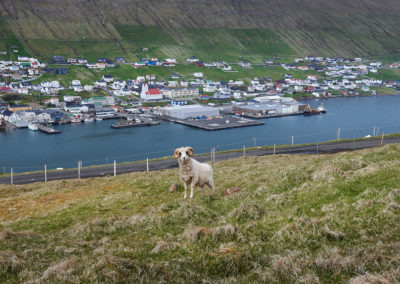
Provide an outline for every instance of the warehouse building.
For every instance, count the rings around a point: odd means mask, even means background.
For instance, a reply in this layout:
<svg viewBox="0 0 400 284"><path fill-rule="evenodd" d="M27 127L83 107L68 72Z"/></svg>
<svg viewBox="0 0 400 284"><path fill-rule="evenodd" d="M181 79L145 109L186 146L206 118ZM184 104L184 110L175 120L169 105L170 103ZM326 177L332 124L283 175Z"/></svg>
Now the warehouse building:
<svg viewBox="0 0 400 284"><path fill-rule="evenodd" d="M185 106L174 106L161 108L156 111L157 114L170 116L175 118L182 119L205 117L215 116L219 115L219 110L216 108L206 106L194 105L187 105Z"/></svg>

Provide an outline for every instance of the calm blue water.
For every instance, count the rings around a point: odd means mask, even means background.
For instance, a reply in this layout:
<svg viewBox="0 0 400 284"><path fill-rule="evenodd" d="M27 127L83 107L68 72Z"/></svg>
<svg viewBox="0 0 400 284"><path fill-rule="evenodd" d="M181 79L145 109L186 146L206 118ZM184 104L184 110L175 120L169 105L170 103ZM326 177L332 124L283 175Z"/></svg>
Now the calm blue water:
<svg viewBox="0 0 400 284"><path fill-rule="evenodd" d="M292 134L295 144L311 142L318 142L336 139L337 129L341 128L341 138L363 137L372 133L373 126L376 126L376 131L388 133L400 132L400 96L382 96L378 97L356 97L306 101L316 108L322 100L328 112L327 114L308 117L302 116L294 116L279 118L265 119L266 124L262 126L251 127L209 132L177 124L162 122L159 126L112 130L109 125L116 123L116 120L102 121L92 124L73 124L56 126L62 133L58 135L49 135L39 132L33 132L26 129L21 129L6 133L0 131L0 171L4 166L8 169L12 167L17 172L29 171L42 169L45 162L50 169L59 167L68 168L77 166L77 161L82 160L84 166L98 164L111 163L114 159L118 162L140 160L171 155L176 147L192 145L197 153L210 152L210 148L219 146L220 150L241 148L245 145L249 147L254 145L254 137L257 145L290 144Z"/></svg>

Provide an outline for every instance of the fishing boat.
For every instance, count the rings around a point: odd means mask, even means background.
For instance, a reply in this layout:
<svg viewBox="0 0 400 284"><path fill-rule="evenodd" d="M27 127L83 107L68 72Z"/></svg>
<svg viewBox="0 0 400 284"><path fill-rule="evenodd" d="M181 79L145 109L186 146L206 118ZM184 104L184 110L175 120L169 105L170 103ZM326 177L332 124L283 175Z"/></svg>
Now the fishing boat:
<svg viewBox="0 0 400 284"><path fill-rule="evenodd" d="M304 110L303 114L305 115L303 116L319 115L321 112L317 109L311 108L309 104Z"/></svg>
<svg viewBox="0 0 400 284"><path fill-rule="evenodd" d="M326 112L326 110L322 103L321 104L318 108L317 110L321 113L325 114Z"/></svg>
<svg viewBox="0 0 400 284"><path fill-rule="evenodd" d="M29 124L28 127L29 130L33 131L37 131L38 130L38 126L34 124Z"/></svg>

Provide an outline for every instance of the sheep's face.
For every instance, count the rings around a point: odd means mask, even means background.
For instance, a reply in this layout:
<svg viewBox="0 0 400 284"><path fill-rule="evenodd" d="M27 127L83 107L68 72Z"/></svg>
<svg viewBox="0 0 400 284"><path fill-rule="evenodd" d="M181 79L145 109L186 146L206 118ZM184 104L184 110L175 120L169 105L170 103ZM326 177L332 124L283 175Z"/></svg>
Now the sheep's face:
<svg viewBox="0 0 400 284"><path fill-rule="evenodd" d="M174 156L181 161L184 162L190 159L191 155L192 157L194 153L194 151L192 147L180 147L182 148L177 148L174 153Z"/></svg>

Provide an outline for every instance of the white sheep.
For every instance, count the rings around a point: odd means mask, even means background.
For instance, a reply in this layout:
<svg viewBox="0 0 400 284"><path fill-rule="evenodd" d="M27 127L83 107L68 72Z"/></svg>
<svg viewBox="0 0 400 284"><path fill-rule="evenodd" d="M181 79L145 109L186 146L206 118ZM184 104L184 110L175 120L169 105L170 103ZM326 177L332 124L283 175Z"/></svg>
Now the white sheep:
<svg viewBox="0 0 400 284"><path fill-rule="evenodd" d="M185 192L184 195L185 200L187 196L187 187L190 183L191 191L190 198L193 198L194 185L201 188L203 193L205 193L204 188L205 185L209 186L214 194L214 189L213 172L212 168L209 164L201 163L192 158L194 152L193 148L189 147L182 147L176 149L174 153L175 157L178 159L180 171L180 178L184 185Z"/></svg>

